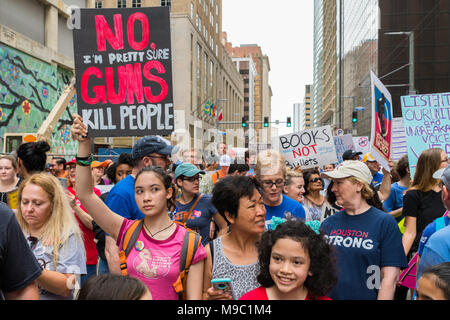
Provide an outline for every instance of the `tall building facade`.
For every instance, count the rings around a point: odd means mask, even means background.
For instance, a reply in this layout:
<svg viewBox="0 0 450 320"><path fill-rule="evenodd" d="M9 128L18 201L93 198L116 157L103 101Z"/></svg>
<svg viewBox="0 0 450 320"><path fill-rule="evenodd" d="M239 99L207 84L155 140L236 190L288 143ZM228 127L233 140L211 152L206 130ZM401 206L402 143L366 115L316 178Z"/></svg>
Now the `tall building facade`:
<svg viewBox="0 0 450 320"><path fill-rule="evenodd" d="M425 1L415 0L398 0L394 1L384 0L379 0L380 15L380 25L379 36L380 42L378 63L380 76L386 75L382 80L384 84L389 86L389 90L392 96L394 116L401 117L401 109L400 96L409 94L409 37L405 35L385 35L389 32L414 32L414 59L413 63L414 79L414 89L419 94L450 92L450 0L429 0Z"/></svg>
<svg viewBox="0 0 450 320"><path fill-rule="evenodd" d="M341 8L342 12L340 21L338 20L343 40L339 54L341 67L340 72L340 81L342 90L340 95L341 103L341 107L339 111L342 116L342 128L347 132L351 132L355 136L370 136L371 124L371 103L370 80L370 70L378 75L378 39L379 19L378 0L347 0L342 2ZM358 122L354 126L352 122L352 112L358 107L363 107L364 110L357 111L358 115Z"/></svg>
<svg viewBox="0 0 450 320"><path fill-rule="evenodd" d="M303 103L303 107L301 111L302 116L301 117L301 121L300 128L301 130L310 129L312 128L312 119L311 98L311 85L305 85L305 94Z"/></svg>
<svg viewBox="0 0 450 320"><path fill-rule="evenodd" d="M312 98L312 103L311 107L312 111L312 127L318 127L321 125L321 121L323 102L323 29L323 0L314 0L314 4L313 41L313 75Z"/></svg>
<svg viewBox="0 0 450 320"><path fill-rule="evenodd" d="M264 117L271 117L271 101L272 93L269 81L270 66L269 57L263 53L261 47L256 44L242 44L239 46L233 46L231 42L227 42L226 34L223 34L225 47L232 59L241 58L252 58L255 64L256 72L254 88L254 127L255 131L254 140L249 140L249 144L263 144L267 145L270 141L271 135L271 127L264 128L262 122L263 124Z"/></svg>

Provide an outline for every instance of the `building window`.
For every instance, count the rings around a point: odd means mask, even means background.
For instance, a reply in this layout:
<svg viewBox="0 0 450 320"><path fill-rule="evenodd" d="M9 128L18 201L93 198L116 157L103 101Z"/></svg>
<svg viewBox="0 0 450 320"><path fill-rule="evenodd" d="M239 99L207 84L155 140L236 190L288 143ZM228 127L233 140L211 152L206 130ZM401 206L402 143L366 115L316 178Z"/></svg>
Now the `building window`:
<svg viewBox="0 0 450 320"><path fill-rule="evenodd" d="M191 1L190 8L190 15L192 22L194 19L194 5Z"/></svg>
<svg viewBox="0 0 450 320"><path fill-rule="evenodd" d="M170 8L171 4L171 0L161 0L161 5L162 7L169 6Z"/></svg>
<svg viewBox="0 0 450 320"><path fill-rule="evenodd" d="M96 0L95 3L95 8L103 8L103 0Z"/></svg>
<svg viewBox="0 0 450 320"><path fill-rule="evenodd" d="M133 8L137 8L142 6L142 0L133 0L132 2L132 6Z"/></svg>
<svg viewBox="0 0 450 320"><path fill-rule="evenodd" d="M126 8L126 0L117 0L117 8Z"/></svg>

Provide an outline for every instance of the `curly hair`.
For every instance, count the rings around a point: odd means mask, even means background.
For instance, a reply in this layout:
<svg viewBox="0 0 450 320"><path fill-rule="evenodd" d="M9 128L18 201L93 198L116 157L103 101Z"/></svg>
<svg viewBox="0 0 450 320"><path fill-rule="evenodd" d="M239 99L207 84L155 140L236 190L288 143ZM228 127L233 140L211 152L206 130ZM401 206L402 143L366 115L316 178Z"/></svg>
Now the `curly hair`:
<svg viewBox="0 0 450 320"><path fill-rule="evenodd" d="M306 278L304 285L308 290L308 294L312 297L324 296L337 284L336 261L334 250L325 239L322 233L318 235L301 220L296 219L294 220L289 220L277 226L275 230L270 230L264 233L257 245L259 254L260 271L257 277L258 282L264 287L272 287L274 283L269 271L272 249L277 240L287 238L297 241L303 246L309 255L311 261L309 270L312 275Z"/></svg>
<svg viewBox="0 0 450 320"><path fill-rule="evenodd" d="M305 185L304 184L305 194L304 193L305 197L308 193L309 194L308 188L310 183L310 177L313 175L318 175L322 185L322 191L324 187L324 182L319 171L315 169L310 169L312 170L307 170L303 172L304 181Z"/></svg>

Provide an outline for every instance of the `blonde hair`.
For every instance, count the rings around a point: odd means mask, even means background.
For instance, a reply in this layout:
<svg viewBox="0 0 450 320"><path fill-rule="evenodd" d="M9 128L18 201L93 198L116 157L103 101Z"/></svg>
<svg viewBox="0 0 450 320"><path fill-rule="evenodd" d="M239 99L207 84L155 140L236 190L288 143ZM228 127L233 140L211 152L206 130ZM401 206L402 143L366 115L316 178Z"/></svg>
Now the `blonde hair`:
<svg viewBox="0 0 450 320"><path fill-rule="evenodd" d="M292 178L303 178L303 174L297 171L293 170L289 168L288 168L286 172L286 181L285 185L288 186L292 183Z"/></svg>
<svg viewBox="0 0 450 320"><path fill-rule="evenodd" d="M66 194L57 178L47 173L38 173L32 175L22 182L19 188L19 204L16 216L20 226L24 232L29 233L29 227L22 215L21 206L22 194L23 190L28 184L32 184L41 187L48 196L52 204L50 218L45 224L39 237L42 243L46 246L53 245L53 261L56 270L61 245L67 241L72 234L82 242L83 242L82 234L78 224L72 211Z"/></svg>
<svg viewBox="0 0 450 320"><path fill-rule="evenodd" d="M16 170L17 172L17 161L15 157L11 155L0 155L0 160L5 159L10 161L15 171Z"/></svg>
<svg viewBox="0 0 450 320"><path fill-rule="evenodd" d="M375 194L369 184L361 179L352 176L348 178L349 181L354 184L358 183L362 184L361 195L364 200L369 200L373 198Z"/></svg>
<svg viewBox="0 0 450 320"><path fill-rule="evenodd" d="M272 172L276 169L281 170L283 177L287 176L286 175L286 163L285 158L280 152L270 149L268 149L261 152L257 155L257 160L256 165L254 170L257 177L268 174L268 172Z"/></svg>

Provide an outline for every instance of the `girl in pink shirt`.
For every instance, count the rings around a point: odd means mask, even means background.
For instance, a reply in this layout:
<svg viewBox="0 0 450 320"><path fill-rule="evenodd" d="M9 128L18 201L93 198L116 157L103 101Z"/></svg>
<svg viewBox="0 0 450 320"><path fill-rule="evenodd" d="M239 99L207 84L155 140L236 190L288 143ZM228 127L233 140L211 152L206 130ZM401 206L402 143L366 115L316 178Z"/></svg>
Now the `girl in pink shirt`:
<svg viewBox="0 0 450 320"><path fill-rule="evenodd" d="M134 187L136 203L140 211L144 214L143 225L136 242L127 259L127 267L128 275L137 278L145 283L149 289L154 300L165 299L179 299L172 284L178 279L182 243L186 229L178 225L171 220L167 211L175 208L175 198L176 194L171 176L162 169L154 166L146 166L136 174ZM121 245L123 236L133 222L111 211L92 191L92 179L89 166L92 139L87 137L86 127L79 115L74 115L74 121L71 129L73 138L79 141L76 172L77 196L87 211L91 213L93 219L104 231ZM201 243L197 250L190 267L185 290L187 299L201 300L202 296L203 275L204 261L206 254ZM148 161L147 156L142 159Z"/></svg>

